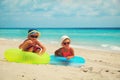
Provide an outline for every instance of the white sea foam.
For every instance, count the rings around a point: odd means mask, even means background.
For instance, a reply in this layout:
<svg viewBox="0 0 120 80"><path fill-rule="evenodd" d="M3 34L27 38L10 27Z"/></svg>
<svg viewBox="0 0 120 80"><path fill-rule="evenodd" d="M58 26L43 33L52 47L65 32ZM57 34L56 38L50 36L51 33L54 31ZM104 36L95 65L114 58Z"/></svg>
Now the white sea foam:
<svg viewBox="0 0 120 80"><path fill-rule="evenodd" d="M22 39L12 39L4 38L0 38L0 40L9 40L18 41L22 41Z"/></svg>
<svg viewBox="0 0 120 80"><path fill-rule="evenodd" d="M103 44L100 46L104 48L104 49L116 51L120 51L120 46L113 45L107 44Z"/></svg>
<svg viewBox="0 0 120 80"><path fill-rule="evenodd" d="M0 40L8 40L5 38L0 38Z"/></svg>
<svg viewBox="0 0 120 80"><path fill-rule="evenodd" d="M82 46L81 44L81 46L77 45L71 45L71 47L76 48L80 48L94 50L99 50L113 52L120 52L120 47L119 46L115 46L108 44L101 44L103 45L98 46L100 45L97 46L93 45L86 45Z"/></svg>
<svg viewBox="0 0 120 80"><path fill-rule="evenodd" d="M102 44L101 46L104 47L108 47L110 45L106 44Z"/></svg>
<svg viewBox="0 0 120 80"><path fill-rule="evenodd" d="M50 43L55 44L59 43L56 41L50 41Z"/></svg>
<svg viewBox="0 0 120 80"><path fill-rule="evenodd" d="M97 50L97 48L90 46L84 46L76 45L72 45L70 46L74 48L78 48L81 49L79 48L86 49Z"/></svg>
<svg viewBox="0 0 120 80"><path fill-rule="evenodd" d="M110 46L111 49L114 50L120 51L120 47L118 46Z"/></svg>

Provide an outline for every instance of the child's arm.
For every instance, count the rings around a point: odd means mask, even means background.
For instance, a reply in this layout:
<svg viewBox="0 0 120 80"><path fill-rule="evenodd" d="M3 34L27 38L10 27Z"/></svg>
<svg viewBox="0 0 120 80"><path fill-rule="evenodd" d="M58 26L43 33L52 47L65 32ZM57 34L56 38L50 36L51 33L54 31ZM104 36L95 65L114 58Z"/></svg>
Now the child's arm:
<svg viewBox="0 0 120 80"><path fill-rule="evenodd" d="M19 45L19 49L25 50L30 46L35 46L33 45L31 40L26 40L21 44Z"/></svg>
<svg viewBox="0 0 120 80"><path fill-rule="evenodd" d="M73 48L70 48L71 55L66 58L69 59L70 59L74 57L74 52Z"/></svg>
<svg viewBox="0 0 120 80"><path fill-rule="evenodd" d="M41 53L44 53L46 50L45 46L38 41L37 42L37 43L42 49Z"/></svg>
<svg viewBox="0 0 120 80"><path fill-rule="evenodd" d="M27 39L19 45L19 49L22 49L23 46L26 42L27 41L29 40Z"/></svg>
<svg viewBox="0 0 120 80"><path fill-rule="evenodd" d="M19 45L19 49L22 49L23 44L24 46L25 41Z"/></svg>
<svg viewBox="0 0 120 80"><path fill-rule="evenodd" d="M71 55L74 56L74 49L73 48L69 49L71 50Z"/></svg>
<svg viewBox="0 0 120 80"><path fill-rule="evenodd" d="M62 56L61 49L61 48L57 49L55 52L55 56Z"/></svg>

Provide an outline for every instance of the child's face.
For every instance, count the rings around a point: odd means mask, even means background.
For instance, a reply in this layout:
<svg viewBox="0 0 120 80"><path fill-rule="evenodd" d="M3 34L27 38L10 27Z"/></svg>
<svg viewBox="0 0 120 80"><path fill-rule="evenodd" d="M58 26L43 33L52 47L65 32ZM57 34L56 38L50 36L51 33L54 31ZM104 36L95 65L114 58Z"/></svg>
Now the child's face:
<svg viewBox="0 0 120 80"><path fill-rule="evenodd" d="M39 34L38 33L34 33L36 34L29 35L29 38L33 40L38 38L39 36Z"/></svg>
<svg viewBox="0 0 120 80"><path fill-rule="evenodd" d="M68 46L69 48L70 42L70 41L71 40L67 39L63 41L62 46L67 48Z"/></svg>

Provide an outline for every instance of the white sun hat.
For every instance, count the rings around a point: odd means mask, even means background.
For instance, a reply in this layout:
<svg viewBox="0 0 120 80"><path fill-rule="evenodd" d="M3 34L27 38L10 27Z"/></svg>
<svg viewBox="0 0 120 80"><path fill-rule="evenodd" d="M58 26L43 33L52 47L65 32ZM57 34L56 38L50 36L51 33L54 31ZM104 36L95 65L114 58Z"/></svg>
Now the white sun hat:
<svg viewBox="0 0 120 80"><path fill-rule="evenodd" d="M71 38L66 35L63 35L61 38L60 44L62 44L62 43L65 39L69 39Z"/></svg>

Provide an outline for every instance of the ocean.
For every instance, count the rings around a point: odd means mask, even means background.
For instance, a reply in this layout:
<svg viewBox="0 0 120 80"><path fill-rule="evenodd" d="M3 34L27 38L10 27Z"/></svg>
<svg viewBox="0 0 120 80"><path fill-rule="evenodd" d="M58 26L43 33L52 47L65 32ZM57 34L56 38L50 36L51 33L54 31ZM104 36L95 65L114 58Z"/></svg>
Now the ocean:
<svg viewBox="0 0 120 80"><path fill-rule="evenodd" d="M71 39L71 46L75 47L76 48L81 48L94 49L98 50L115 51L120 52L120 28L38 28L37 30L41 33L41 37L40 35L39 40L43 43L50 43L54 45L55 44L59 44L60 38L63 35L68 35ZM29 29L25 28L0 28L0 39L7 39L22 40L26 39L27 35L27 33Z"/></svg>

